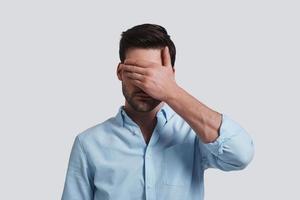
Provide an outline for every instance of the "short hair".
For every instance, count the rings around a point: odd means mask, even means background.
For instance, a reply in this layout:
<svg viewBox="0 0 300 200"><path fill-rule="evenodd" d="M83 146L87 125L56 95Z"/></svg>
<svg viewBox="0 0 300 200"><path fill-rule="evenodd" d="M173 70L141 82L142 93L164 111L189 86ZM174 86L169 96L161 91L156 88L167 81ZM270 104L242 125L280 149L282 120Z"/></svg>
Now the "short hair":
<svg viewBox="0 0 300 200"><path fill-rule="evenodd" d="M124 62L127 50L131 48L135 48L156 49L162 48L168 45L171 61L172 67L174 67L176 55L176 49L174 44L167 32L165 28L159 25L153 24L142 24L133 27L123 32L122 32L120 41L119 46L119 56L122 63Z"/></svg>

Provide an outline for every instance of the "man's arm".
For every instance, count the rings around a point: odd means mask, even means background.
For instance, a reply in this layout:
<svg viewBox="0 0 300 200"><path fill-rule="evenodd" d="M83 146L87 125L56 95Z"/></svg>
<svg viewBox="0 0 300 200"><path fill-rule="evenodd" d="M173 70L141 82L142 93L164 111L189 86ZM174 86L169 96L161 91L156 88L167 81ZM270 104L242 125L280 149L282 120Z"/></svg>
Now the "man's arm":
<svg viewBox="0 0 300 200"><path fill-rule="evenodd" d="M254 153L253 142L249 134L241 126L226 115L217 112L206 106L180 87L176 88L172 96L171 94L166 100L166 103L190 125L193 131L199 136L197 146L199 149L201 157L201 163L204 169L212 167L214 168L218 168L225 171L244 169L251 161Z"/></svg>
<svg viewBox="0 0 300 200"><path fill-rule="evenodd" d="M70 156L68 168L64 186L64 188L62 196L62 200L92 200L93 198L93 192L92 179L90 170L86 155L83 148L81 143L79 137L77 136L74 142Z"/></svg>
<svg viewBox="0 0 300 200"><path fill-rule="evenodd" d="M199 101L180 87L177 84L175 80L175 70L172 66L169 51L167 47L165 47L162 52L162 65L146 61L129 59L125 60L124 64L120 64L121 69L123 69L125 74L131 81L135 85L140 88L149 95L154 98L165 102L190 125L192 129L199 137L199 146L202 156L206 163L204 168L211 167L216 167L225 170L231 170L242 169L251 161L254 152L252 140L245 130L238 124L224 115L212 110Z"/></svg>
<svg viewBox="0 0 300 200"><path fill-rule="evenodd" d="M219 129L221 125L222 115L206 106L191 95L183 89L177 85L171 95L167 97L166 102L169 106L187 122L193 129L204 143L209 143L215 141L219 135Z"/></svg>

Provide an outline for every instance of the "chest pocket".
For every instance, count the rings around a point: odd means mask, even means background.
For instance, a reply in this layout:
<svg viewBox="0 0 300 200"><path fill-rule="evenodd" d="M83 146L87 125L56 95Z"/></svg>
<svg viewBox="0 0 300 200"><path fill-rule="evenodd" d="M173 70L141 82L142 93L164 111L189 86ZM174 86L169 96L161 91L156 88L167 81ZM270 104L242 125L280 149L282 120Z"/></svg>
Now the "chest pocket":
<svg viewBox="0 0 300 200"><path fill-rule="evenodd" d="M169 147L163 151L163 159L162 180L163 184L169 185L172 186L182 186L187 185L191 181L193 166L193 156L194 158L193 151L194 147L193 144L189 143L181 143L183 144L179 144Z"/></svg>

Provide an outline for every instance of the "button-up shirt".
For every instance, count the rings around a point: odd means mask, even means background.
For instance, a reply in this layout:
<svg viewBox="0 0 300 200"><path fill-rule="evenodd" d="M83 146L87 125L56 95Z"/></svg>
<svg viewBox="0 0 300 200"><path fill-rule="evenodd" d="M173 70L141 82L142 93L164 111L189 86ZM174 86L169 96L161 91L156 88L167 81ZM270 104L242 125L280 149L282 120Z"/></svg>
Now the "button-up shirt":
<svg viewBox="0 0 300 200"><path fill-rule="evenodd" d="M226 171L244 169L252 159L254 150L252 140L246 131L241 126L223 113L218 139L211 143L203 143L200 138L183 118L178 115L168 104L164 104L156 114L157 122L148 144L147 145L139 126L125 113L124 106L120 106L117 115L83 131L76 136L71 153L63 192L62 200L192 200L196 199L203 200L204 196L204 185L203 180L205 168L217 168Z"/></svg>

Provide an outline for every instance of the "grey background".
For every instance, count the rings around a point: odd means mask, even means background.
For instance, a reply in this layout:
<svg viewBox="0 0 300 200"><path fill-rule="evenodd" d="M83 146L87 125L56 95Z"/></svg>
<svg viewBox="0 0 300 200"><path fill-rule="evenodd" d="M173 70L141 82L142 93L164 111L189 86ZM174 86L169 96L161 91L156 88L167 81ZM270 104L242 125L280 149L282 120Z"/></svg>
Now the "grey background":
<svg viewBox="0 0 300 200"><path fill-rule="evenodd" d="M1 136L0 143L0 199L18 199L47 200L60 199L63 187L67 165L72 143L78 133L115 115L120 105L124 103L120 84L115 73L118 61L118 44L121 32L135 25L148 22L160 24L166 27L177 48L176 75L177 83L207 105L232 117L248 130L255 142L256 152L253 162L244 171L227 173L213 169L206 171L206 200L225 199L237 200L270 199L299 199L299 135L299 66L300 40L299 21L300 17L298 1L284 0L220 1L193 1L184 3L172 1L68 1L64 0L40 1L16 1L1 0L0 5L0 132Z"/></svg>

